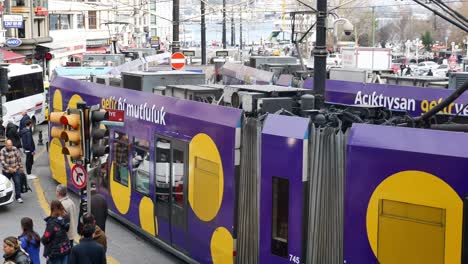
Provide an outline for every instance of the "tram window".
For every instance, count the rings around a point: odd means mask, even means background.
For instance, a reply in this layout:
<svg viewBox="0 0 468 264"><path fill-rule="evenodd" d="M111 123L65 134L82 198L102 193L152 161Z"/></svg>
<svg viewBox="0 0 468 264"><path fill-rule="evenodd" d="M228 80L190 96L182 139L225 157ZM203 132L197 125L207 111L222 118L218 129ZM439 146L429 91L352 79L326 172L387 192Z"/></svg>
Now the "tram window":
<svg viewBox="0 0 468 264"><path fill-rule="evenodd" d="M114 165L114 173L113 177L114 181L118 182L128 187L128 162L129 154L128 156L129 148L128 136L124 133L119 132L115 132L114 137L113 151Z"/></svg>
<svg viewBox="0 0 468 264"><path fill-rule="evenodd" d="M156 142L156 164L155 168L156 188L156 203L163 203L165 204L169 202L170 188L170 169L171 159L170 161L171 142L167 140L161 139L158 138Z"/></svg>
<svg viewBox="0 0 468 264"><path fill-rule="evenodd" d="M149 195L150 178L149 175L150 158L149 147L149 141L142 139L138 139L134 137L134 142L133 157L132 162L133 176L135 179L135 187L136 191L145 195Z"/></svg>
<svg viewBox="0 0 468 264"><path fill-rule="evenodd" d="M183 190L185 170L184 157L184 152L180 150L174 149L173 150L172 165L173 171L172 169L173 189L173 195L172 200L177 206L182 207L183 207L184 203L184 197Z"/></svg>
<svg viewBox="0 0 468 264"><path fill-rule="evenodd" d="M272 201L273 205L272 208L272 239L271 248L272 254L282 257L288 257L288 226L289 204L289 180L277 177L273 177L272 188Z"/></svg>

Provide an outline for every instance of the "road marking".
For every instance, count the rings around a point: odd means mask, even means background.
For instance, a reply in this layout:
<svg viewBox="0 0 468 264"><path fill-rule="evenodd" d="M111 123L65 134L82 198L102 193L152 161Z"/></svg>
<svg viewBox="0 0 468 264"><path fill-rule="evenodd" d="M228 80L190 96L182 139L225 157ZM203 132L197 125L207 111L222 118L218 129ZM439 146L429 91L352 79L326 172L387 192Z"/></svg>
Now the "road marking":
<svg viewBox="0 0 468 264"><path fill-rule="evenodd" d="M40 182L39 178L37 178L33 180L36 192L37 197L40 205L43 211L45 216L51 215L50 214L50 209L49 204L45 196L44 191L40 183ZM110 264L120 264L120 262L119 262L110 256L107 256L107 263ZM38 159L39 157L45 153L45 149L35 155L34 160ZM78 244L79 242L80 237L77 235L74 240L74 242Z"/></svg>
<svg viewBox="0 0 468 264"><path fill-rule="evenodd" d="M34 155L34 161L38 159L46 152L46 148L43 148L42 150Z"/></svg>

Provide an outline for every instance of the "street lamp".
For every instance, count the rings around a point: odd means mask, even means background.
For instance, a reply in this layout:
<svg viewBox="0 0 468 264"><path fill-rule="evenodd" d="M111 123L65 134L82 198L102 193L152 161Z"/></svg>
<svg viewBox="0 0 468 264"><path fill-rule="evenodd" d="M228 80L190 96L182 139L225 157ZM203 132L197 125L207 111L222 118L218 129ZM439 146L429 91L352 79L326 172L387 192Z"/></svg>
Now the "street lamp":
<svg viewBox="0 0 468 264"><path fill-rule="evenodd" d="M338 24L343 24L343 26L344 34L349 36L350 35L351 35L354 29L354 27L352 23L348 20L344 18L340 18L333 21L333 29L334 45L333 50L336 51L337 51L337 44L338 40L337 27Z"/></svg>
<svg viewBox="0 0 468 264"><path fill-rule="evenodd" d="M466 52L466 56L468 59L468 36L467 38L463 40L464 46L465 44Z"/></svg>

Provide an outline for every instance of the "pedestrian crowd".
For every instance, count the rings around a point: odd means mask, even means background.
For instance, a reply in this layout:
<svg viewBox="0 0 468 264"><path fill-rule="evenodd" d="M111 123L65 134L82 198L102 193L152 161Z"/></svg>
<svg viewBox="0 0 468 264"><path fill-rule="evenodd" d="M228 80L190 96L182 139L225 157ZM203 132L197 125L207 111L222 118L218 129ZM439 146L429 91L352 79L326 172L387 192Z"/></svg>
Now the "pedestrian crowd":
<svg viewBox="0 0 468 264"><path fill-rule="evenodd" d="M107 204L104 197L96 192L92 183L91 212L77 214L77 209L73 201L68 195L66 186L59 184L56 189L56 195L57 199L50 202L50 215L45 219L46 227L42 237L34 229L33 220L27 217L21 218L21 233L18 237L10 236L3 240L3 247L5 264L40 264L40 248L43 244L43 255L46 260L46 264L106 264L107 239L105 233L105 224L107 217ZM5 147L0 150L0 162L2 166L2 174L14 182L15 198L18 203L24 203L20 194L28 191L27 178L31 173L35 152L35 145L32 134L32 121L24 111L19 128L11 118L4 126L6 138ZM21 160L22 156L21 149L26 157L25 162L26 174ZM75 238L81 237L79 243L75 246Z"/></svg>
<svg viewBox="0 0 468 264"><path fill-rule="evenodd" d="M86 213L81 217L78 216L75 204L72 199L68 196L66 186L59 184L56 189L56 193L57 199L50 202L50 215L45 218L46 226L44 233L41 237L33 228L33 220L27 217L21 218L21 226L22 232L18 237L10 236L3 240L4 259L6 264L40 264L40 251L41 243L43 246L43 255L46 260L46 264L106 264L107 238L104 230L105 226L104 224L99 225L98 223L105 223L108 214L104 214L104 219L96 219L92 213ZM99 201L100 197L95 192L92 198ZM79 244L75 244L75 238L80 234ZM102 211L102 208L100 208L95 211Z"/></svg>

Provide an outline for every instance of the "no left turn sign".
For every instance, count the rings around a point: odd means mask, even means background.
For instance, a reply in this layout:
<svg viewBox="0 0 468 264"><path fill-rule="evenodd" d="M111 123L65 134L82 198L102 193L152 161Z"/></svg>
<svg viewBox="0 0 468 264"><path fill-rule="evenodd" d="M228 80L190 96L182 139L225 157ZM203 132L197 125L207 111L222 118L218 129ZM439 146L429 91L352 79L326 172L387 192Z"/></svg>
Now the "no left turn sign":
<svg viewBox="0 0 468 264"><path fill-rule="evenodd" d="M76 164L76 165L73 166L71 173L71 177L72 183L76 188L81 189L85 187L86 186L87 178L87 173L84 167L81 165Z"/></svg>

